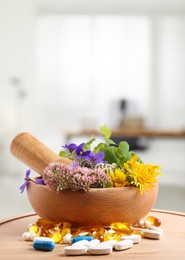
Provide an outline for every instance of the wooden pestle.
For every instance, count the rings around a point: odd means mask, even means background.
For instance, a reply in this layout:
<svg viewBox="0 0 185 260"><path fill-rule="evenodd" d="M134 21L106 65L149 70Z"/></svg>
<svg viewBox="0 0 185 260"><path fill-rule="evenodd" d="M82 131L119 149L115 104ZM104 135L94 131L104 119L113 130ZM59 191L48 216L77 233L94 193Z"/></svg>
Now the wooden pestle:
<svg viewBox="0 0 185 260"><path fill-rule="evenodd" d="M50 149L45 145L33 136L27 132L23 132L23 133L18 134L13 140L10 146L10 150L13 155L29 167L41 175L43 174L43 170L52 162L56 162L58 161L69 164L72 162L69 158L61 157Z"/></svg>

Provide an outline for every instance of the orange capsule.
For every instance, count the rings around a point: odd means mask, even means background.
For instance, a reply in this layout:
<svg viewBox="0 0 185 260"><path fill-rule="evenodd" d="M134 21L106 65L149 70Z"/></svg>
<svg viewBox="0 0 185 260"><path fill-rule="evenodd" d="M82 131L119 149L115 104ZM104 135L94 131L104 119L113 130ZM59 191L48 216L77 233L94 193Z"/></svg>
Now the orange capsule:
<svg viewBox="0 0 185 260"><path fill-rule="evenodd" d="M106 230L102 227L98 228L98 229L96 233L95 238L100 240L100 242L104 241L105 231Z"/></svg>
<svg viewBox="0 0 185 260"><path fill-rule="evenodd" d="M39 219L36 221L36 225L39 227L54 227L58 225L59 224L55 224L54 222L44 219Z"/></svg>
<svg viewBox="0 0 185 260"><path fill-rule="evenodd" d="M159 227L161 225L161 221L158 219L152 216L149 216L145 219L148 221L149 221L151 226L154 226Z"/></svg>
<svg viewBox="0 0 185 260"><path fill-rule="evenodd" d="M119 234L131 234L133 231L133 227L129 224L125 222L113 222L111 225L111 229L118 233Z"/></svg>

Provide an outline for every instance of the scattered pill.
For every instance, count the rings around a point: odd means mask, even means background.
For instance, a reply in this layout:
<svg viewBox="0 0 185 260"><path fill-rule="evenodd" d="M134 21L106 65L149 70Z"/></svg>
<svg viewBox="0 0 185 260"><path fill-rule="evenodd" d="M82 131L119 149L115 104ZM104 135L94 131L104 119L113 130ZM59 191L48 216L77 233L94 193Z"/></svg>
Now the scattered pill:
<svg viewBox="0 0 185 260"><path fill-rule="evenodd" d="M100 240L98 239L94 239L90 241L89 242L87 245L89 248L95 246L99 245L100 244Z"/></svg>
<svg viewBox="0 0 185 260"><path fill-rule="evenodd" d="M159 227L161 225L161 221L158 219L152 216L147 216L146 220L150 222L150 226L154 226Z"/></svg>
<svg viewBox="0 0 185 260"><path fill-rule="evenodd" d="M138 224L141 228L142 227L144 226L144 220L142 218L141 220L139 220Z"/></svg>
<svg viewBox="0 0 185 260"><path fill-rule="evenodd" d="M149 228L151 226L150 221L146 220L144 222L144 226L145 228Z"/></svg>
<svg viewBox="0 0 185 260"><path fill-rule="evenodd" d="M152 230L157 231L162 233L164 231L160 228L155 226L150 226L149 229Z"/></svg>
<svg viewBox="0 0 185 260"><path fill-rule="evenodd" d="M72 238L71 242L72 244L78 241L82 240L86 240L90 241L94 239L93 238L92 236L76 236Z"/></svg>
<svg viewBox="0 0 185 260"><path fill-rule="evenodd" d="M34 241L32 240L38 235L34 232L33 231L29 232L30 234L30 240Z"/></svg>
<svg viewBox="0 0 185 260"><path fill-rule="evenodd" d="M87 249L88 250L86 246L81 246L77 247L71 246L68 246L64 247L64 254L67 255L82 255L87 253Z"/></svg>
<svg viewBox="0 0 185 260"><path fill-rule="evenodd" d="M28 225L28 228L29 232L33 232L37 234L39 231L39 229L37 225L31 223L31 224Z"/></svg>
<svg viewBox="0 0 185 260"><path fill-rule="evenodd" d="M137 243L141 242L141 236L137 234L131 234L133 235L125 236L121 236L121 240L131 240L134 242L132 243Z"/></svg>
<svg viewBox="0 0 185 260"><path fill-rule="evenodd" d="M70 243L71 241L71 237L73 236L69 233L67 234L63 237L63 243Z"/></svg>
<svg viewBox="0 0 185 260"><path fill-rule="evenodd" d="M117 243L117 241L115 240L106 240L108 241L101 242L100 245L108 245L112 246L113 249Z"/></svg>
<svg viewBox="0 0 185 260"><path fill-rule="evenodd" d="M91 243L87 240L81 240L79 241L78 241L72 244L73 247L86 246L87 248L89 243ZM93 241L93 240L92 239L92 241Z"/></svg>
<svg viewBox="0 0 185 260"><path fill-rule="evenodd" d="M34 249L42 251L52 251L55 247L55 243L53 239L46 237L37 237L32 241L34 241L33 244Z"/></svg>
<svg viewBox="0 0 185 260"><path fill-rule="evenodd" d="M22 239L25 241L30 241L31 240L30 237L30 232L24 232L22 235Z"/></svg>
<svg viewBox="0 0 185 260"><path fill-rule="evenodd" d="M101 242L99 245L95 246L89 248L89 253L93 255L100 255L111 254L112 252L112 246L108 245L101 245Z"/></svg>
<svg viewBox="0 0 185 260"><path fill-rule="evenodd" d="M123 240L119 242L115 245L115 250L122 251L120 250L125 250L131 248L133 245L133 241L131 240Z"/></svg>
<svg viewBox="0 0 185 260"><path fill-rule="evenodd" d="M157 239L161 239L162 235L162 232L151 230L147 229L149 230L144 230L144 237L146 238Z"/></svg>

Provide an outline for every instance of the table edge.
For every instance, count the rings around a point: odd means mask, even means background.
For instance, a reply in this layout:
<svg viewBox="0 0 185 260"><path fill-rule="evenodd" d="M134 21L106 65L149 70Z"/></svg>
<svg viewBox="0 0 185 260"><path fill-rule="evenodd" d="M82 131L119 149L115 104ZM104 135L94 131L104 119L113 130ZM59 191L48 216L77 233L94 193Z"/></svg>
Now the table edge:
<svg viewBox="0 0 185 260"><path fill-rule="evenodd" d="M0 225L4 224L8 222L14 221L18 219L25 218L33 216L37 216L37 214L33 212L27 212L29 213L20 214L22 215L17 215L10 217L0 220ZM149 212L160 213L174 215L178 216L185 217L185 213L181 212L171 211L159 209L153 209Z"/></svg>

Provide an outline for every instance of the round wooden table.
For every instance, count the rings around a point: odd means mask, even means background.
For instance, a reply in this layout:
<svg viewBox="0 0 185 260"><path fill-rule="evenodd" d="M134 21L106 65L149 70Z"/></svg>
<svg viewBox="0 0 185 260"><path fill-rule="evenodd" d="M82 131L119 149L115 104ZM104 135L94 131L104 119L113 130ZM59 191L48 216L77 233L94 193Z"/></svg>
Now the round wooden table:
<svg viewBox="0 0 185 260"><path fill-rule="evenodd" d="M150 259L161 260L159 259L168 260L178 260L185 259L185 213L164 211L160 210L151 210L150 215L154 216L161 220L162 224L161 227L163 230L163 236L161 240L155 240L143 238L139 244L135 244L132 248L122 251L113 251L112 255L92 256L88 255L78 256L74 256L75 260L78 259L86 260L92 258L109 259L113 260L124 259L141 260ZM33 223L39 218L36 214L32 213L28 213L23 215L14 217L0 221L0 259L5 260L22 260L45 259L43 260L52 259L65 259L68 257L64 255L63 249L64 245L60 244L57 244L54 250L50 252L37 251L33 249L31 241L23 241L21 238L23 232L27 231L28 224Z"/></svg>

